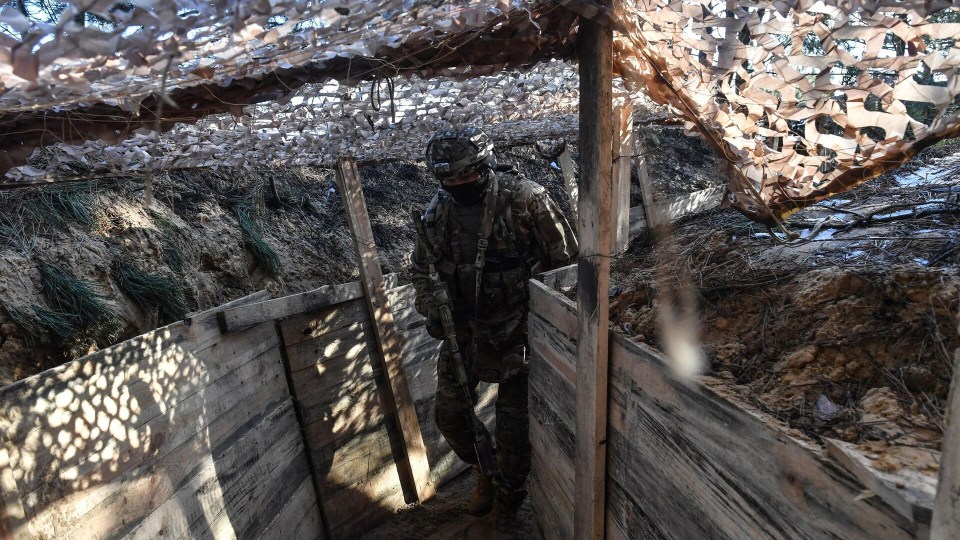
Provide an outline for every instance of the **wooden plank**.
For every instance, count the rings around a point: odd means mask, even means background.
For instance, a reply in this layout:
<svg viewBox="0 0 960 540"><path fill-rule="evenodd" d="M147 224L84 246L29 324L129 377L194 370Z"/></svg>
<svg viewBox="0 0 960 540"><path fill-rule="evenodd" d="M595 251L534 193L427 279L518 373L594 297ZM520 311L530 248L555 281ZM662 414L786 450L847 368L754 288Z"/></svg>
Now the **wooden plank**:
<svg viewBox="0 0 960 540"><path fill-rule="evenodd" d="M658 226L670 221L675 221L681 218L699 213L719 206L722 202L726 187L718 186L673 198L665 201L645 203L650 206L635 207L630 209L630 222L629 226L630 234L637 234L647 228L649 220L645 217L646 209L651 209L655 222ZM646 178L646 167L642 157L639 157L638 168L641 172L640 179Z"/></svg>
<svg viewBox="0 0 960 540"><path fill-rule="evenodd" d="M23 442L29 433L49 426L55 419L58 403L70 403L74 397L86 395L90 388L118 388L128 384L142 371L148 371L159 355L158 350L164 347L180 346L189 351L201 351L224 339L217 324L216 309L202 312L187 320L171 324L19 381L0 390L0 401L4 408L4 414L0 416L0 433L14 444Z"/></svg>
<svg viewBox="0 0 960 540"><path fill-rule="evenodd" d="M276 346L276 335L268 328L251 329L251 336L240 335L226 336L223 342L202 352L210 360L202 361L195 354L156 335L123 349L127 354L148 357L141 361L130 360L124 363L145 368L134 375L131 383L114 389L98 389L99 377L84 389L77 380L75 385L82 393L65 392L69 398L54 406L46 417L38 415L29 420L37 426L18 444L10 448L11 463L21 476L18 481L24 494L37 491L27 502L29 506L42 506L82 487L85 475L93 475L101 481L111 480L137 462L136 455L143 460L156 445L150 426L164 421L170 409L184 401L200 405L205 398L201 391L267 350Z"/></svg>
<svg viewBox="0 0 960 540"><path fill-rule="evenodd" d="M204 310L188 313L183 319L189 321L196 317L201 316L206 313L214 313L228 308L260 302L270 299L269 291L263 289L236 299L221 305L212 307Z"/></svg>
<svg viewBox="0 0 960 540"><path fill-rule="evenodd" d="M223 332L234 331L265 322L282 319L290 316L314 311L327 306L359 298L363 295L363 290L360 284L356 282L323 286L310 291L248 305L228 308L218 312L217 317L220 328Z"/></svg>
<svg viewBox="0 0 960 540"><path fill-rule="evenodd" d="M960 348L955 353L953 374L945 414L945 426L938 486L933 512L931 528L931 538L935 540L954 538L960 529Z"/></svg>
<svg viewBox="0 0 960 540"><path fill-rule="evenodd" d="M396 509L404 504L404 497L400 484L396 465L392 463L371 475L364 481L341 491L325 505L332 537L336 539L349 539L358 538L393 514Z"/></svg>
<svg viewBox="0 0 960 540"><path fill-rule="evenodd" d="M405 456L399 461L400 477L408 496L423 502L433 496L435 488L430 482L430 468L414 404L403 368L401 349L402 345L395 329L370 222L355 161L351 158L340 158L336 168L338 183L344 200L358 261L363 289L373 323L377 329L375 336L388 386L382 389L386 402L385 407L389 415L395 411L404 445Z"/></svg>
<svg viewBox="0 0 960 540"><path fill-rule="evenodd" d="M271 416L241 437L237 444L230 445L220 456L210 455L206 463L188 482L127 534L130 539L153 539L161 536L175 538L188 535L195 538L210 530L217 516L235 500L244 496L252 497L258 486L263 485L271 476L272 471L287 464L302 448L296 428L296 422L292 408L288 405L277 408Z"/></svg>
<svg viewBox="0 0 960 540"><path fill-rule="evenodd" d="M91 482L102 485L117 479L124 471L139 467L149 467L193 438L215 419L240 405L247 397L241 389L250 386L250 381L262 381L280 377L278 351L274 348L263 354L262 361L251 361L210 384L207 388L179 402L166 413L139 427L125 429L125 440L107 439L97 451L73 463L68 463L45 475L50 476L25 498L28 515L35 516L38 525L48 520L54 523L70 522L109 497L123 483L117 483L87 495Z"/></svg>
<svg viewBox="0 0 960 540"><path fill-rule="evenodd" d="M350 326L358 322L369 322L369 313L364 299L360 298L325 307L306 313L289 317L280 321L283 341L287 348L302 341L318 339L330 333Z"/></svg>
<svg viewBox="0 0 960 540"><path fill-rule="evenodd" d="M81 536L88 539L109 538L136 525L186 484L211 458L222 454L261 419L275 416L288 397L285 382L279 377L275 377L259 388L252 384L248 397L238 406L232 408L168 454L127 471L115 481L78 492L59 501L33 518L37 527L52 532L54 537L67 538Z"/></svg>
<svg viewBox="0 0 960 540"><path fill-rule="evenodd" d="M577 286L578 314L578 351L576 398L576 474L574 500L576 500L574 536L579 539L603 540L604 535L605 481L607 408L608 320L610 254L612 231L608 212L612 203L611 185L612 131L612 30L589 20L581 20L577 38L580 82L579 154L581 169L578 203L578 228L579 252ZM612 6L611 0L600 0L599 5Z"/></svg>
<svg viewBox="0 0 960 540"><path fill-rule="evenodd" d="M576 174L574 168L574 164L568 147L566 145L563 151L558 158L558 162L564 179L564 183L570 204L571 218L574 222L578 222L578 213L577 209L578 201L578 188Z"/></svg>
<svg viewBox="0 0 960 540"><path fill-rule="evenodd" d="M293 374L306 369L322 373L329 369L346 369L355 363L357 369L369 373L373 373L373 364L370 358L370 353L376 349L371 324L364 321L327 334L315 340L302 341L286 348L291 370ZM345 371L344 376L353 375Z"/></svg>
<svg viewBox="0 0 960 540"><path fill-rule="evenodd" d="M702 538L912 538L917 529L875 498L856 500L864 486L843 471L818 459L813 451L735 404L728 402L703 385L675 379L664 358L647 347L615 334L611 338L611 366L609 476L618 482L631 505L615 507L612 499L609 511L616 514L627 537Z"/></svg>
<svg viewBox="0 0 960 540"><path fill-rule="evenodd" d="M568 290L576 285L577 268L577 264L571 264L571 265L559 268L546 272L542 273L536 278L550 289L557 290Z"/></svg>
<svg viewBox="0 0 960 540"><path fill-rule="evenodd" d="M320 522L320 515L316 495L312 481L308 478L304 478L292 497L286 503L282 509L257 538L261 540L312 540L325 537Z"/></svg>
<svg viewBox="0 0 960 540"><path fill-rule="evenodd" d="M652 228L662 224L661 217L662 213L662 209L656 207L653 196L653 192L649 177L647 163L644 155L637 155L635 158L635 165L637 169L642 201L642 206L635 211L631 208L631 216L630 233L638 232L644 228ZM644 221L641 225L634 216L635 215ZM668 221L671 219L668 215L662 218Z"/></svg>
<svg viewBox="0 0 960 540"><path fill-rule="evenodd" d="M869 489L902 516L918 525L930 525L937 484L936 478L917 472L912 472L904 469L895 473L886 472L875 468L872 461L853 444L827 438L823 438L829 456L835 460Z"/></svg>
<svg viewBox="0 0 960 540"><path fill-rule="evenodd" d="M617 107L614 113L614 132L616 136L614 143L614 161L612 169L612 210L611 215L612 239L611 252L617 254L625 252L629 243L631 165L633 154L633 106L628 96L621 105Z"/></svg>
<svg viewBox="0 0 960 540"><path fill-rule="evenodd" d="M530 311L547 321L570 339L576 339L578 326L577 315L577 306L570 300L560 293L545 286L535 281L530 281L528 286Z"/></svg>
<svg viewBox="0 0 960 540"><path fill-rule="evenodd" d="M0 447L0 538L7 540L17 540L33 538L35 534L26 516L20 496L20 491L15 477L15 473L11 465L8 451L5 447L7 443L5 441Z"/></svg>
<svg viewBox="0 0 960 540"><path fill-rule="evenodd" d="M318 393L313 396L301 398L301 411L308 448L313 449L319 448L337 439L353 436L371 426L383 422L385 414L380 404L378 389L374 380L357 382L348 381L334 391L326 393Z"/></svg>

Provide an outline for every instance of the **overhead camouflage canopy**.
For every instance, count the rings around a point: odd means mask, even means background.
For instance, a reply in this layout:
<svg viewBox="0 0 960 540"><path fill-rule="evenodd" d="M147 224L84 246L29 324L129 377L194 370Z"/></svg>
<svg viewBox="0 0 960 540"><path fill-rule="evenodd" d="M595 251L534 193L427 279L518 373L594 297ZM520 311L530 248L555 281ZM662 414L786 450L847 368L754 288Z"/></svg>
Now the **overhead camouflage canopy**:
<svg viewBox="0 0 960 540"><path fill-rule="evenodd" d="M908 159L921 148L958 131L960 14L944 2L630 0L608 13L589 1L328 1L282 0L201 2L184 0L92 1L68 3L66 10L46 24L25 8L30 1L10 3L0 11L0 166L6 184L111 172L226 165L328 163L342 154L365 160L418 157L430 132L450 124L473 122L488 126L501 143L572 134L577 128L577 76L571 60L579 16L615 27L615 67L622 77L615 95L638 103L641 116L655 113L639 91L670 107L730 162L730 202L753 219L772 223L796 209L850 187Z"/></svg>
<svg viewBox="0 0 960 540"><path fill-rule="evenodd" d="M699 131L730 164L729 202L757 221L774 223L791 212L856 185L906 161L924 147L948 136L960 134L960 41L960 12L951 8L953 2L896 0L752 1L649 0L625 3L618 14L622 32L615 36L615 61L628 82L644 88L656 101L671 104L684 115L691 130Z"/></svg>

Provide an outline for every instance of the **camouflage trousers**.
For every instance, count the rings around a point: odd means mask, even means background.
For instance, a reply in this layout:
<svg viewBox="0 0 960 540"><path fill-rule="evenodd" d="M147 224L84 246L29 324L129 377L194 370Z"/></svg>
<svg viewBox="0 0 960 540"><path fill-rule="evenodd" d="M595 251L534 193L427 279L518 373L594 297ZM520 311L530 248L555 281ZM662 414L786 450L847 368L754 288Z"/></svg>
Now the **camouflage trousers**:
<svg viewBox="0 0 960 540"><path fill-rule="evenodd" d="M495 407L496 417L495 442L498 473L494 481L502 502L518 507L526 495L525 483L530 471L530 456L528 402L528 360L525 355L525 341L522 328L518 328L517 337L495 347L479 343L476 351L472 351L470 339L464 340L461 349L471 386L475 391L480 381L499 383ZM439 430L458 457L467 463L478 464L473 442L473 431L468 407L470 406L457 382L446 345L441 351L438 363L438 386L436 396L435 421Z"/></svg>

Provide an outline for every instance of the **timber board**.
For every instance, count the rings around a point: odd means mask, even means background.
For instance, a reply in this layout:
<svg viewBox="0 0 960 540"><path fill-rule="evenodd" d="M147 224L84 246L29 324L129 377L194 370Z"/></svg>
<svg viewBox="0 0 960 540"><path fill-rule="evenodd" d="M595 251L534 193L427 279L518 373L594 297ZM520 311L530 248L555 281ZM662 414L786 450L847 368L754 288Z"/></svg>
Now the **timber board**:
<svg viewBox="0 0 960 540"><path fill-rule="evenodd" d="M77 403L67 422L50 426L49 431L35 431L35 437L19 448L11 448L11 454L17 456L12 465L23 475L19 480L28 507L41 507L82 487L82 483L95 479L99 483L108 482L130 468L154 459L190 438L198 429L245 398L238 390L248 381L260 381L278 377L280 372L278 351L274 346L254 358L248 357L256 350L247 350L230 358L239 360L235 370L178 394L172 381L155 384L147 396L127 396L129 401L118 401L112 409L109 402L100 404L100 394L93 394L89 407L85 402ZM163 401L167 404L151 418L134 420L124 412L127 405L134 409L138 399ZM193 357L198 364L202 362L180 348L172 347L165 350L176 356L181 354ZM43 444L49 436L59 442L55 445ZM69 431L56 426L70 426Z"/></svg>
<svg viewBox="0 0 960 540"><path fill-rule="evenodd" d="M263 531L257 536L257 540L313 540L325 537L320 521L320 515L313 483L308 477L304 477L293 495Z"/></svg>
<svg viewBox="0 0 960 540"><path fill-rule="evenodd" d="M192 438L166 455L124 472L122 476L109 483L90 487L67 496L46 508L32 519L36 530L47 531L52 537L67 538L79 536L90 539L109 538L139 522L185 485L213 457L226 453L251 426L265 418L274 418L281 404L289 398L284 381L276 377L239 406L232 409L195 434Z"/></svg>
<svg viewBox="0 0 960 540"><path fill-rule="evenodd" d="M302 341L320 338L328 333L343 329L357 323L369 323L369 313L365 301L361 298L360 298L320 308L307 313L295 315L280 321L281 330L284 344L289 347Z"/></svg>
<svg viewBox="0 0 960 540"><path fill-rule="evenodd" d="M736 538L753 537L776 538L909 538L920 532L877 499L856 500L864 486L844 471L817 457L810 448L700 384L675 380L661 354L611 332L611 364L609 404L607 508L608 537L635 538ZM537 468L536 463L552 463L571 456L572 414L567 405L572 401L576 342L554 324L569 328L573 312L563 305L540 309L549 303L569 304L563 296L540 294L541 302L533 305L529 321L531 356L531 428L534 460L533 499L535 507L552 506L544 515L558 516L556 491L568 488L558 486L554 469ZM554 522L543 522L538 513L541 528L569 538Z"/></svg>
<svg viewBox="0 0 960 540"><path fill-rule="evenodd" d="M325 285L313 290L284 297L251 304L223 309L217 312L218 327L224 332L229 332L243 329L257 324L279 320L298 314L307 313L332 305L363 297L363 289L358 281L343 284Z"/></svg>

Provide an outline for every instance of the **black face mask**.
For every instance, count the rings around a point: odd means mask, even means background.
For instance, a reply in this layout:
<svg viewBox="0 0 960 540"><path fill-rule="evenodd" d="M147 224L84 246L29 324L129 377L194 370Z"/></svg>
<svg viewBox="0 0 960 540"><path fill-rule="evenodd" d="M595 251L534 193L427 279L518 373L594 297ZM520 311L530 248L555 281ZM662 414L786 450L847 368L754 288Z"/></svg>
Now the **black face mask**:
<svg viewBox="0 0 960 540"><path fill-rule="evenodd" d="M464 184L448 186L441 182L441 187L450 194L453 199L459 204L467 206L478 204L483 200L488 182L488 175L485 174L476 181Z"/></svg>

